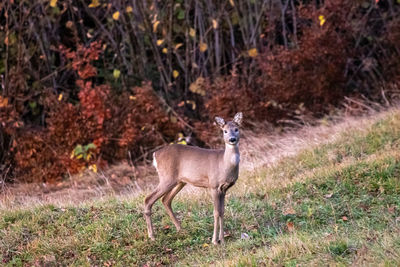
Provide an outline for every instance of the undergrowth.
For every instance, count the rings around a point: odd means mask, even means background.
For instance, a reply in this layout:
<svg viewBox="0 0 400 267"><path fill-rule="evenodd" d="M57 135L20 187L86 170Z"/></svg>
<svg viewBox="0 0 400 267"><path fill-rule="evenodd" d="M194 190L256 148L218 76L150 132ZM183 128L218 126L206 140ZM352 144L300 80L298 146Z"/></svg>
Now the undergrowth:
<svg viewBox="0 0 400 267"><path fill-rule="evenodd" d="M142 215L143 196L125 200L111 199L64 207L49 205L39 207L0 211L0 258L3 264L11 266L36 265L112 266L172 264L179 265L203 265L214 264L223 266L298 265L363 265L367 264L395 266L400 264L400 179L400 112L396 111L365 128L342 134L336 141L305 150L293 157L285 158L273 167L260 169L243 174L228 195L226 206L226 246L211 246L210 238L212 234L212 206L209 198L201 196L178 196L173 206L182 222L183 232L177 233L161 205L157 203L154 209L153 219L157 233L156 241L150 242L146 236L146 225Z"/></svg>

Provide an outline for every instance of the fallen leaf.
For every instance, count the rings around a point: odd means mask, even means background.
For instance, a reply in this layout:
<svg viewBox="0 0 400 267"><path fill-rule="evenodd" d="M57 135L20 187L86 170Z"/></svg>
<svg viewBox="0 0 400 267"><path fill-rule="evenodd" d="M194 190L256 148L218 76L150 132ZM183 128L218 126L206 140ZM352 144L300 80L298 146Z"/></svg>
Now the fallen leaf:
<svg viewBox="0 0 400 267"><path fill-rule="evenodd" d="M162 51L162 53L167 54L168 53L168 49L167 48L163 48Z"/></svg>
<svg viewBox="0 0 400 267"><path fill-rule="evenodd" d="M58 99L58 101L61 101L63 97L63 94L59 94Z"/></svg>
<svg viewBox="0 0 400 267"><path fill-rule="evenodd" d="M166 225L162 228L166 230L171 228L170 227L169 225L168 225Z"/></svg>
<svg viewBox="0 0 400 267"><path fill-rule="evenodd" d="M342 219L344 221L348 221L348 220L347 216L343 216Z"/></svg>
<svg viewBox="0 0 400 267"><path fill-rule="evenodd" d="M225 238L230 237L231 237L231 234L229 233L224 232L224 236Z"/></svg>
<svg viewBox="0 0 400 267"><path fill-rule="evenodd" d="M333 194L334 193L332 193L324 195L325 198L331 198Z"/></svg>
<svg viewBox="0 0 400 267"><path fill-rule="evenodd" d="M389 207L388 208L388 212L390 213L394 213L395 209L395 206L391 206Z"/></svg>
<svg viewBox="0 0 400 267"><path fill-rule="evenodd" d="M286 225L289 232L293 232L294 230L294 223L292 222L288 222Z"/></svg>
<svg viewBox="0 0 400 267"><path fill-rule="evenodd" d="M97 165L95 164L93 164L89 166L89 170L91 170L95 173L97 173Z"/></svg>
<svg viewBox="0 0 400 267"><path fill-rule="evenodd" d="M205 243L201 246L204 248L205 248L210 246L206 243Z"/></svg>
<svg viewBox="0 0 400 267"><path fill-rule="evenodd" d="M173 77L176 78L179 76L179 72L177 70L173 70Z"/></svg>
<svg viewBox="0 0 400 267"><path fill-rule="evenodd" d="M283 211L283 215L286 215L284 216L289 215L295 215L296 213L296 211L291 207L287 208L287 209Z"/></svg>

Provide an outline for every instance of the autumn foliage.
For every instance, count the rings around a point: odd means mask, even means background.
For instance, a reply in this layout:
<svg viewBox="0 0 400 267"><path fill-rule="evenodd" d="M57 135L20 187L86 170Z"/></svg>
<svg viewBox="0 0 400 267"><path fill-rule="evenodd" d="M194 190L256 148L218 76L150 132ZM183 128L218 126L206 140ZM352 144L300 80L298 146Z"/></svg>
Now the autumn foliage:
<svg viewBox="0 0 400 267"><path fill-rule="evenodd" d="M128 159L133 162L149 159L151 152L158 147L176 141L178 136L189 135L206 146L215 146L219 141L213 130L212 120L215 115L230 117L236 112L243 111L247 121L277 124L302 123L302 116L321 116L340 104L345 96L361 97L384 103L397 96L400 76L399 50L400 34L399 4L388 1L350 1L340 0L318 1L254 1L249 6L242 1L178 1L173 5L168 1L149 2L145 0L135 1L135 7L118 0L103 5L100 1L51 2L9 1L0 5L0 27L0 73L2 81L0 107L0 179L11 181L57 181L86 169L96 170L121 160Z"/></svg>

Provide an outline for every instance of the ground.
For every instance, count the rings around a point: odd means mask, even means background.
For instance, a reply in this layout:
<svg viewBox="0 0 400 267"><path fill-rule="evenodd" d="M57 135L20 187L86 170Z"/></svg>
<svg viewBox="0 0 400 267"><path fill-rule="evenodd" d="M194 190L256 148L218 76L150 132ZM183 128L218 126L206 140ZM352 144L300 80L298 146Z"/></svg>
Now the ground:
<svg viewBox="0 0 400 267"><path fill-rule="evenodd" d="M242 160L241 171L238 182L228 193L225 212L226 246L211 246L213 221L211 200L206 191L189 188L177 196L173 206L182 222L183 231L177 233L161 204L157 203L154 207L153 219L157 236L154 242L147 240L146 225L142 215L143 198L157 181L153 171L149 171L147 180L127 175L118 176L110 170L103 175L103 180L95 179L80 191L78 184L75 189L79 194L70 188L27 197L4 194L0 210L0 259L4 265L32 265L116 266L139 265L217 265L221 266L276 265L292 266L301 265L379 265L398 266L400 262L400 109L391 110L357 118L344 118L337 122L326 121L315 127L307 127L282 135L268 135L245 131L241 142ZM46 194L54 194L46 198Z"/></svg>

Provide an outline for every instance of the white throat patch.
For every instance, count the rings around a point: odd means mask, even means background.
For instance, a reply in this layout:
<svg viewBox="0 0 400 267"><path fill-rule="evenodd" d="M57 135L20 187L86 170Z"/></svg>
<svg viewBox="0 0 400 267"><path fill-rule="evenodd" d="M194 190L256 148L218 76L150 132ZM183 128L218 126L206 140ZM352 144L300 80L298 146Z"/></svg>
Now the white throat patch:
<svg viewBox="0 0 400 267"><path fill-rule="evenodd" d="M236 154L236 152L233 156L232 154L231 160L231 164L238 165L240 161L240 154Z"/></svg>

